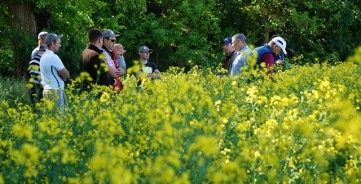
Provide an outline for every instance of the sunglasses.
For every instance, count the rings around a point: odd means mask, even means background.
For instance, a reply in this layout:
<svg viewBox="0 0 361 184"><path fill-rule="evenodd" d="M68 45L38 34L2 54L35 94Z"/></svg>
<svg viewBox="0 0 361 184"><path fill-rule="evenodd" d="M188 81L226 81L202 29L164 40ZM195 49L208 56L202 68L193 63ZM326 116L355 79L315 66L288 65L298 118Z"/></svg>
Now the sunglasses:
<svg viewBox="0 0 361 184"><path fill-rule="evenodd" d="M139 53L149 53L149 51L142 51Z"/></svg>
<svg viewBox="0 0 361 184"><path fill-rule="evenodd" d="M112 42L115 43L117 41L114 39L108 39Z"/></svg>

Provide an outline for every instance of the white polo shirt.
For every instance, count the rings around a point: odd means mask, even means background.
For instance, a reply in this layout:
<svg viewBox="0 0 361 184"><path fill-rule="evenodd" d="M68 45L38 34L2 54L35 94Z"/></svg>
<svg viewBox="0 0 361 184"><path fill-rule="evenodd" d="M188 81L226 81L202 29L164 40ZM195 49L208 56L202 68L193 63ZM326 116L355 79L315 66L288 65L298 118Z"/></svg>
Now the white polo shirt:
<svg viewBox="0 0 361 184"><path fill-rule="evenodd" d="M43 54L40 60L40 69L42 78L41 82L45 90L46 89L64 89L64 82L61 78L58 73L58 71L64 68L65 68L60 58L50 50L47 49Z"/></svg>

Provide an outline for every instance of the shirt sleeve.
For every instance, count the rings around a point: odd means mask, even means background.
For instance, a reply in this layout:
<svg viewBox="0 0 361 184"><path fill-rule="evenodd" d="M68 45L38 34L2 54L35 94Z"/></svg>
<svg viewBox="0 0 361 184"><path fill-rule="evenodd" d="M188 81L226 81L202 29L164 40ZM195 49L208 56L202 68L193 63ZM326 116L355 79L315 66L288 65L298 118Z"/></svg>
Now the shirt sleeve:
<svg viewBox="0 0 361 184"><path fill-rule="evenodd" d="M59 71L64 68L65 68L65 67L62 62L60 58L56 55L55 54L56 58L55 56L53 66L57 69L55 70Z"/></svg>
<svg viewBox="0 0 361 184"><path fill-rule="evenodd" d="M153 70L153 72L156 70L158 70L157 66L153 63L152 62L152 66L151 66Z"/></svg>

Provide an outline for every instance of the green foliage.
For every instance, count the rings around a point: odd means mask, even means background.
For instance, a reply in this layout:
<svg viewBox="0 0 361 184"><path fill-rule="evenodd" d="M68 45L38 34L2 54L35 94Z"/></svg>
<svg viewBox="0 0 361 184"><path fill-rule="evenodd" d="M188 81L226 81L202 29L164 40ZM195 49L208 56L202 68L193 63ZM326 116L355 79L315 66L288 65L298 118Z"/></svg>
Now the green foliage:
<svg viewBox="0 0 361 184"><path fill-rule="evenodd" d="M322 62L334 63L345 60L352 50L361 44L361 33L359 29L361 25L361 10L356 0L341 1L337 0L309 1L305 2L296 0L285 1L281 0L271 1L249 0L238 1L234 0L229 1L211 0L204 1L192 0L180 1L160 0L140 1L125 0L113 1L91 0L71 0L67 1L55 0L29 0L15 2L33 6L38 22L37 32L44 30L64 35L59 55L67 68L71 68L72 77L77 75L79 70L79 59L81 51L87 46L87 40L86 35L90 28L96 27L102 30L108 28L120 34L117 41L127 47L125 57L128 65L131 65L133 60L138 59L137 49L142 45L146 45L154 50L150 59L157 64L163 72L171 66L185 67L187 72L194 64L203 67L217 67L223 59L222 47L220 41L237 33L246 33L249 45L259 46L269 41L270 36L277 33L285 37L287 42L288 59L302 54L304 58L301 64L314 63L315 58ZM36 43L33 33L15 33L10 26L11 17L8 13L6 4L1 2L1 33L0 68L7 69L1 75L11 76L17 68L13 63L17 54L16 49L22 51L19 53L29 53ZM9 38L19 35L22 43L14 47Z"/></svg>
<svg viewBox="0 0 361 184"><path fill-rule="evenodd" d="M9 103L10 105L14 106L19 103L26 104L30 104L30 101L27 88L25 86L25 81L17 79L11 78L4 78L0 76L0 101L4 101Z"/></svg>
<svg viewBox="0 0 361 184"><path fill-rule="evenodd" d="M8 25L9 18L8 11L4 1L0 1L0 17L2 17L0 20L0 49L0 66L1 76L13 76L15 72L16 67L15 67L13 62L14 58L13 51L13 47L11 43L9 37L10 32L11 34L11 29L9 23Z"/></svg>

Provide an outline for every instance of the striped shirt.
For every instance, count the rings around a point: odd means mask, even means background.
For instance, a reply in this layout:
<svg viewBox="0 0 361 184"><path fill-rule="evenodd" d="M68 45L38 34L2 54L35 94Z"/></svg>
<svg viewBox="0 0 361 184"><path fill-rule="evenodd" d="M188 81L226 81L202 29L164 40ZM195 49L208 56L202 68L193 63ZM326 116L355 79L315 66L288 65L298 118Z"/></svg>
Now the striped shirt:
<svg viewBox="0 0 361 184"><path fill-rule="evenodd" d="M29 69L28 67L29 73L29 82L32 83L36 84L40 84L41 80L40 64L40 60L41 56L39 53L36 53L29 63Z"/></svg>

